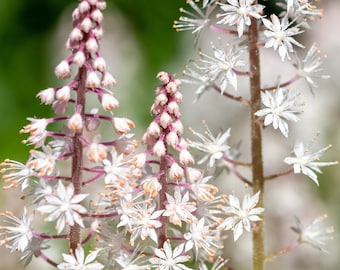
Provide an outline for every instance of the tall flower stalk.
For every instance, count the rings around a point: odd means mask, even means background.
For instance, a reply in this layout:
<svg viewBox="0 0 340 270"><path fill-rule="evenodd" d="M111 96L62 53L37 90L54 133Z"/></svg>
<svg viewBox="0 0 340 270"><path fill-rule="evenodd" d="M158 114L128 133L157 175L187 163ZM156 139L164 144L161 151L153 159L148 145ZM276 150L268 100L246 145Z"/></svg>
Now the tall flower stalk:
<svg viewBox="0 0 340 270"><path fill-rule="evenodd" d="M228 251L224 246L224 242L230 234L235 245L245 232L252 233L253 270L263 270L266 262L293 250L304 242L325 252L324 241L332 238L333 228L322 226L326 215L320 216L306 226L298 217L293 231L298 234L296 241L277 251L267 252L264 245L266 234L264 221L266 204L264 200L266 182L292 174L304 174L319 186L317 173L321 173L320 167L337 164L337 162L324 162L319 159L331 146L327 146L317 151L310 151L312 145L299 141L295 144L293 154L283 160L290 168L267 176L264 169L263 138L264 128L270 125L285 138L289 136L289 121L298 122L301 109L300 95L291 89L297 80L304 79L312 90L317 86L313 79L328 77L320 74L322 62L318 56L315 44L310 48L303 60L299 59L294 47L305 47L296 40L296 36L309 28L308 18L321 15L321 11L308 1L290 0L280 5L282 9L280 16L273 14L269 18L263 15L266 7L253 0L230 0L224 1L204 0L201 5L192 0L186 1L193 10L180 9L185 15L174 23L176 30L191 30L196 35L195 46L204 38L204 32L209 29L232 38L225 47L219 42L211 43L211 52L200 51L200 57L186 67L183 80L163 71L157 74L160 84L155 90L155 98L150 110L153 118L140 141L145 148L138 147L138 141L129 133L134 124L131 120L112 114L120 104L110 89L117 83L107 69L99 44L103 34L102 23L105 0L81 0L72 15L73 27L67 42L67 48L71 53L56 66L55 76L70 81L59 87L50 87L36 94L43 104L51 105L56 115L49 118L26 118L30 122L20 131L29 137L22 142L33 147L29 152L28 160L24 163L8 159L1 164L5 190L20 188L27 203L20 218L9 210L0 214L0 245L21 253L21 259L27 266L34 256L59 269L108 269L215 270L228 269ZM204 121L205 132L201 134L191 129L196 139L185 140L180 108L183 98L180 88L183 81L197 86L197 102L209 88L220 95L243 105L249 113L250 135L249 161L240 159L239 149L230 145L231 128L224 128L215 136ZM261 80L261 59L264 48L277 51L279 62L291 61L297 73L289 80L264 87ZM252 189L240 200L233 190L220 192L214 181L220 174L224 169ZM239 80L249 80L249 98L234 94L239 88ZM101 132L103 123L111 125L111 137L104 140ZM98 108L89 108L88 100L93 97L98 98ZM196 164L192 148L204 153ZM62 249L53 243L63 241L65 245ZM245 169L249 169L251 177L242 174ZM61 124L62 129L52 129ZM54 252L44 252L53 247Z"/></svg>

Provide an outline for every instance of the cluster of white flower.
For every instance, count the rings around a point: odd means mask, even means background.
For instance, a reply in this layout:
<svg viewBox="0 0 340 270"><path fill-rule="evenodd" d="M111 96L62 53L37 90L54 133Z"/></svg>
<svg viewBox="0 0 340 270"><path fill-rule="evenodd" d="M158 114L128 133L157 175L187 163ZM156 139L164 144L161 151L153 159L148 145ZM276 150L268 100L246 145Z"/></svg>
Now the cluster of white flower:
<svg viewBox="0 0 340 270"><path fill-rule="evenodd" d="M103 34L102 26L103 16L102 11L106 6L105 0L81 0L72 15L74 27L69 36L67 47L72 53L58 64L55 70L56 77L67 79L71 77L71 65L79 72L66 86L45 89L37 94L43 104L51 105L58 117L48 118L27 118L31 122L20 131L30 135L24 142L34 147L25 164L8 159L1 163L3 176L7 189L18 187L31 199L34 209L25 206L21 219L8 211L0 214L0 245L22 253L21 259L28 264L33 256L39 257L54 267L65 270L80 269L135 269L186 270L190 269L223 270L228 260L222 259L225 234L231 232L235 243L245 231L258 231L264 214L263 189L256 189L256 183L241 175L238 167L253 168L254 164L238 161L240 155L238 149L229 146L230 128L215 136L205 123L205 133L192 132L200 141L188 141L183 138L184 129L181 119L180 104L184 96L179 90L182 81L167 72L159 72L157 76L161 83L155 90L156 96L150 110L154 117L141 140L147 149L136 154L137 144L129 133L134 124L130 119L109 115L111 111L119 106L119 102L108 88L115 85L115 79L106 69L106 63L99 50L99 42ZM303 77L311 88L315 88L314 78L319 76L321 61L318 56L316 46L312 46L304 60L300 61L292 46L304 47L295 40L295 36L303 32L307 25L293 16L315 16L321 13L306 1L288 0L281 15L272 15L269 21L264 14L265 6L257 4L257 0L230 0L224 1L204 0L201 8L196 1L188 0L195 13L180 9L185 15L173 24L177 30L190 30L198 36L206 28L236 36L242 45L237 42L226 47L212 45L212 55L201 52L199 60L185 70L186 82L198 85L197 95L201 96L208 89L217 90L224 96L240 102L247 106L252 106L252 101L232 95L229 91L230 86L237 91L239 76L250 77L255 75L247 67L244 57L247 50L246 42L250 35L250 27L256 23L264 27L258 29L263 32L262 39L256 45L277 50L282 61L290 60L292 55L296 58L293 64L297 71L297 75L287 82L266 88L258 87L258 106L262 100L264 108L256 107L252 114L257 125L271 125L288 138L288 121L299 121L297 115L301 113L301 104L297 99L298 95L286 87ZM320 157L330 146L313 153L301 142L296 144L294 150L295 157L287 157L283 162L294 167L288 173L303 173L319 185L316 172L321 173L320 167L337 163L319 161ZM245 194L242 203L233 193L229 195L220 194L212 181L218 172L217 168L225 168L249 186L254 186L253 194ZM330 238L333 229L328 228L323 232L320 225L323 218L319 218L304 228L299 221L295 231L299 233L299 243L309 243L322 250L323 241ZM61 238L70 245L70 254L60 254L60 262L55 262L42 251L48 247L48 242ZM115 138L110 141L103 141L98 130L102 121L110 122ZM88 111L85 106L88 93L97 95L101 108ZM204 153L197 165L207 164L209 175L200 168L194 166L195 160L190 151L190 146ZM48 234L41 233L36 226L40 221L54 224L54 233ZM47 130L50 123L64 123L64 129L60 132ZM215 21L210 17L216 9L220 10Z"/></svg>

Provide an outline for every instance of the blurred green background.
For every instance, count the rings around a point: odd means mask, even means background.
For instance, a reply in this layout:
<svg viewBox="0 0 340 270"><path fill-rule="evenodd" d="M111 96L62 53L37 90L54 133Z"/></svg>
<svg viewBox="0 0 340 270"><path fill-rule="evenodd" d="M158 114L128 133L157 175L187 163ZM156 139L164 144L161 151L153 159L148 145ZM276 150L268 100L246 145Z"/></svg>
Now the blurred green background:
<svg viewBox="0 0 340 270"><path fill-rule="evenodd" d="M40 117L53 116L49 106L41 106L39 100L35 96L40 90L50 87L62 86L63 82L54 77L54 67L67 53L64 46L71 26L71 13L77 2L68 0L0 0L0 113L1 117L0 134L0 160L7 158L22 161L27 160L29 148L19 142L26 137L19 134L19 130L27 123L26 118L35 116ZM179 8L186 5L184 0L107 0L108 8L105 12L105 22L104 29L108 33L121 26L116 21L108 19L109 15L113 17L117 15L123 19L124 28L120 34L124 36L124 29L128 30L126 34L136 43L134 47L123 48L125 57L119 58L121 62L115 63L112 72L114 76L122 70L128 74L127 64L134 61L136 66L130 78L122 79L129 82L119 86L120 77L116 77L118 84L117 94L120 99L124 115L131 118L142 125L142 129L146 127L150 118L149 109L154 97L153 90L158 83L155 77L158 71L163 70L173 73L180 74L183 67L193 55L193 38L187 33L177 33L172 27L173 21L180 16ZM339 66L340 60L338 51L340 47L340 40L337 27L338 19L337 24L315 29L328 54L327 49L331 50L327 63L329 72L335 79L328 84L328 90L324 89L319 92L334 93L324 104L339 104ZM322 201L333 213L329 214L336 225L340 223L339 218L340 190L338 182L339 168L324 169L325 173L319 178L322 184L319 189L313 187L308 190ZM334 144L334 151L325 160L339 160L339 114L338 106L334 111L327 113L327 121L323 121L318 114L314 115L315 122L321 122L325 130L323 134ZM108 57L112 45L112 51L120 52L119 44L122 40L117 40L107 46L104 52L104 57ZM339 261L334 254L327 270L337 270ZM324 0L325 4L335 3L339 1ZM334 246L338 246L338 234L336 234ZM5 201L0 191L0 204ZM339 11L340 5L329 10ZM125 95L119 96L119 91L125 91ZM187 116L191 125L191 116ZM0 259L3 255L0 249ZM130 89L123 89L128 85ZM315 256L322 255L315 252ZM7 270L0 265L0 269ZM201 108L203 103L198 103Z"/></svg>

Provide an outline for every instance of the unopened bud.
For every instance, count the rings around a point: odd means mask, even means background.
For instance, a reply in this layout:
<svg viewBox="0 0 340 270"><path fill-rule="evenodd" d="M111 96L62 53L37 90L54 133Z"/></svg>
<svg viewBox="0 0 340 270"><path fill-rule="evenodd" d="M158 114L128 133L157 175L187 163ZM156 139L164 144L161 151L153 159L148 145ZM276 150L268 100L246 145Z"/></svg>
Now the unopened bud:
<svg viewBox="0 0 340 270"><path fill-rule="evenodd" d="M82 130L83 126L83 123L81 115L78 113L76 113L69 119L68 124L68 128L73 131L73 132L78 133Z"/></svg>
<svg viewBox="0 0 340 270"><path fill-rule="evenodd" d="M42 103L48 105L53 103L55 94L55 89L53 88L50 88L43 90L38 93L37 96L38 97L39 97Z"/></svg>
<svg viewBox="0 0 340 270"><path fill-rule="evenodd" d="M59 101L64 102L68 102L71 96L70 86L69 88L69 86L65 86L56 91L56 97Z"/></svg>
<svg viewBox="0 0 340 270"><path fill-rule="evenodd" d="M64 60L58 64L55 69L55 75L59 78L66 79L64 78L69 78L71 75L70 67L68 62L65 60Z"/></svg>
<svg viewBox="0 0 340 270"><path fill-rule="evenodd" d="M104 110L109 111L118 107L119 106L119 102L113 95L106 93L105 93L101 96L100 97L100 101Z"/></svg>

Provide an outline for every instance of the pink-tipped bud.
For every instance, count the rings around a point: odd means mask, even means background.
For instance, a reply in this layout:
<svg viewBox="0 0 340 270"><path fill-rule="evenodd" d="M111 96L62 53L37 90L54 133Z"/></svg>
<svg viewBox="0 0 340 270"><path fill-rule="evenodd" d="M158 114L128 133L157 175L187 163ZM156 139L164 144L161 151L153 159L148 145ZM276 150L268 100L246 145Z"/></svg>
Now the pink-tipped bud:
<svg viewBox="0 0 340 270"><path fill-rule="evenodd" d="M71 96L71 90L69 86L65 86L63 87L58 90L57 90L56 94L56 98L61 102L68 102Z"/></svg>
<svg viewBox="0 0 340 270"><path fill-rule="evenodd" d="M80 15L79 8L77 8L73 11L72 16L73 21L77 21L80 17Z"/></svg>
<svg viewBox="0 0 340 270"><path fill-rule="evenodd" d="M56 66L55 71L55 75L59 78L65 79L70 77L71 75L70 67L68 62L65 60L63 60Z"/></svg>
<svg viewBox="0 0 340 270"><path fill-rule="evenodd" d="M99 49L99 46L97 40L94 38L90 38L86 43L86 48L88 51L89 52L93 54L97 53Z"/></svg>
<svg viewBox="0 0 340 270"><path fill-rule="evenodd" d="M180 114L179 106L178 106L177 102L172 101L172 102L169 103L167 108L169 113L170 113L178 117Z"/></svg>
<svg viewBox="0 0 340 270"><path fill-rule="evenodd" d="M90 30L92 26L92 22L90 18L87 17L83 19L80 25L80 28L83 32L88 33Z"/></svg>
<svg viewBox="0 0 340 270"><path fill-rule="evenodd" d="M66 102L60 102L59 100L55 100L52 105L52 107L54 111L57 115L61 115L66 113L64 112L66 112L68 103Z"/></svg>
<svg viewBox="0 0 340 270"><path fill-rule="evenodd" d="M97 2L97 8L101 10L107 9L106 8L106 2L104 1L101 1Z"/></svg>
<svg viewBox="0 0 340 270"><path fill-rule="evenodd" d="M98 57L94 60L93 64L93 68L96 70L101 71L99 72L104 72L106 68L106 63L103 57Z"/></svg>
<svg viewBox="0 0 340 270"><path fill-rule="evenodd" d="M178 88L182 83L183 82L179 79L174 79L174 82L177 86Z"/></svg>
<svg viewBox="0 0 340 270"><path fill-rule="evenodd" d="M100 81L96 73L97 72L91 71L93 72L89 72L86 79L86 86L89 87L99 87L100 85Z"/></svg>
<svg viewBox="0 0 340 270"><path fill-rule="evenodd" d="M153 154L154 154L158 157L164 156L166 152L166 149L163 141L162 140L158 140L155 144L153 148Z"/></svg>
<svg viewBox="0 0 340 270"><path fill-rule="evenodd" d="M165 87L168 93L173 95L176 91L177 93L177 86L175 82L174 81L170 81L166 86L167 87Z"/></svg>
<svg viewBox="0 0 340 270"><path fill-rule="evenodd" d="M174 95L175 101L178 103L182 103L183 99L183 96L181 92L177 91Z"/></svg>
<svg viewBox="0 0 340 270"><path fill-rule="evenodd" d="M188 147L189 147L187 142L186 141L182 136L178 144L178 147L181 149L188 149Z"/></svg>
<svg viewBox="0 0 340 270"><path fill-rule="evenodd" d="M83 35L82 31L78 28L74 28L71 32L69 37L72 44L78 42L83 39Z"/></svg>
<svg viewBox="0 0 340 270"><path fill-rule="evenodd" d="M130 129L135 127L135 124L130 120L126 118L122 118L114 117L112 120L113 126L117 134L122 135L123 135L130 131Z"/></svg>
<svg viewBox="0 0 340 270"><path fill-rule="evenodd" d="M162 93L160 93L160 94L156 96L154 104L155 103L157 105L163 106L167 103L168 99L166 95Z"/></svg>
<svg viewBox="0 0 340 270"><path fill-rule="evenodd" d="M186 178L190 184L192 184L196 182L196 181L202 177L202 172L194 168L188 167L187 167L185 171Z"/></svg>
<svg viewBox="0 0 340 270"><path fill-rule="evenodd" d="M176 121L171 124L173 125L171 125L173 129L177 131L178 134L183 134L183 130L184 130L182 122L178 119L177 121L176 119Z"/></svg>
<svg viewBox="0 0 340 270"><path fill-rule="evenodd" d="M48 105L53 103L55 95L55 89L53 88L50 88L43 90L38 93L37 96L38 97L39 97L42 103Z"/></svg>
<svg viewBox="0 0 340 270"><path fill-rule="evenodd" d="M183 177L184 171L182 167L177 164L179 163L174 162L171 166L169 171L169 175L171 179L178 181L179 180Z"/></svg>
<svg viewBox="0 0 340 270"><path fill-rule="evenodd" d="M170 145L174 148L176 148L177 145L179 140L178 137L177 133L173 131L172 131L168 133L166 137L166 141L168 145Z"/></svg>
<svg viewBox="0 0 340 270"><path fill-rule="evenodd" d="M163 71L162 71L157 74L157 78L161 81L162 84L167 84L170 80L169 74Z"/></svg>
<svg viewBox="0 0 340 270"><path fill-rule="evenodd" d="M74 132L77 133L81 132L81 131L83 127L83 123L81 115L78 113L76 113L69 119L68 124L68 128Z"/></svg>
<svg viewBox="0 0 340 270"><path fill-rule="evenodd" d="M97 4L98 0L88 0L89 3L94 6Z"/></svg>
<svg viewBox="0 0 340 270"><path fill-rule="evenodd" d="M163 112L161 115L160 120L160 124L164 129L168 127L172 120L171 116L166 112Z"/></svg>
<svg viewBox="0 0 340 270"><path fill-rule="evenodd" d="M101 82L104 87L108 87L115 86L116 84L116 80L114 78L109 72L105 72L103 75L102 80L102 82Z"/></svg>
<svg viewBox="0 0 340 270"><path fill-rule="evenodd" d="M184 149L180 151L179 155L179 159L181 164L186 165L190 163L194 163L194 159L193 157L187 149Z"/></svg>
<svg viewBox="0 0 340 270"><path fill-rule="evenodd" d="M86 60L85 55L83 51L78 51L74 56L73 60L71 61L79 67L82 67L84 64Z"/></svg>
<svg viewBox="0 0 340 270"><path fill-rule="evenodd" d="M89 146L89 148L87 152L87 158L88 158L90 162L94 162L95 163L103 161L107 156L107 148L105 145L94 142Z"/></svg>
<svg viewBox="0 0 340 270"><path fill-rule="evenodd" d="M149 134L156 137L157 136L159 136L161 131L160 130L160 126L154 121L152 122L151 122L147 130L148 134Z"/></svg>
<svg viewBox="0 0 340 270"><path fill-rule="evenodd" d="M132 159L132 165L133 165L138 168L142 168L145 164L146 160L146 155L143 153L135 155Z"/></svg>
<svg viewBox="0 0 340 270"><path fill-rule="evenodd" d="M103 94L103 95L99 97L100 99L101 104L104 110L109 111L118 107L119 107L119 102L113 95L106 93Z"/></svg>
<svg viewBox="0 0 340 270"><path fill-rule="evenodd" d="M103 16L102 12L98 9L95 9L91 14L91 16L92 20L93 20L100 24L103 20Z"/></svg>
<svg viewBox="0 0 340 270"><path fill-rule="evenodd" d="M90 4L85 0L83 0L78 6L79 11L82 15L90 10Z"/></svg>
<svg viewBox="0 0 340 270"><path fill-rule="evenodd" d="M102 27L98 26L94 28L93 27L92 32L93 34L97 40L101 40L103 36L103 31Z"/></svg>

